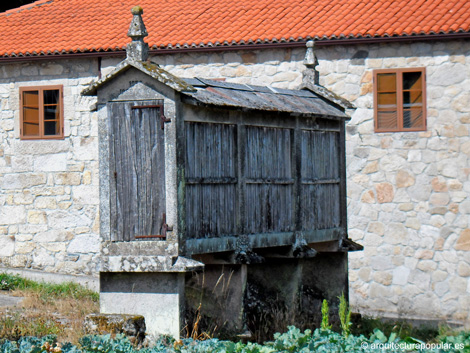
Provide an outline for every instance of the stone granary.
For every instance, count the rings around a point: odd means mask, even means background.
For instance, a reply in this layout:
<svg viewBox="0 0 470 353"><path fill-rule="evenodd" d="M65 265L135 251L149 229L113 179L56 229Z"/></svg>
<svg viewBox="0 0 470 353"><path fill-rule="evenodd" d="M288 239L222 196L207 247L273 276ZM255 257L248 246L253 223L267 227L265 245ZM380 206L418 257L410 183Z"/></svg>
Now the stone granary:
<svg viewBox="0 0 470 353"><path fill-rule="evenodd" d="M100 201L102 252L102 266L100 274L101 311L107 313L141 314L145 316L147 328L151 333L179 335L184 326L191 325L191 317L198 315L227 334L240 334L265 320L274 319L270 308L305 321L319 322L321 300L326 298L335 304L340 293L348 293L347 251L361 248L347 238L345 159L345 108L352 108L347 102L320 88L290 90L201 79L180 79L148 60L148 47L143 39L147 33L141 17L142 8L135 7L128 35L132 38L126 58L111 72L84 90L83 95L97 95L100 145ZM311 47L306 59L315 65Z"/></svg>

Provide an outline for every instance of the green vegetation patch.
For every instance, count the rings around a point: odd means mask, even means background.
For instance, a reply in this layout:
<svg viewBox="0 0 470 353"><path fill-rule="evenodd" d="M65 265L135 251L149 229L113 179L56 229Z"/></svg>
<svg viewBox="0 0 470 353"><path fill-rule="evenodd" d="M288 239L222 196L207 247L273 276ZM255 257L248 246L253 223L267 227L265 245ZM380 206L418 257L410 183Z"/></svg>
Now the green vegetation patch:
<svg viewBox="0 0 470 353"><path fill-rule="evenodd" d="M72 282L57 284L42 282L38 282L24 278L20 276L6 273L0 273L0 289L9 291L16 290L26 290L36 292L44 299L48 298L53 299L63 298L78 299L84 299L88 298L96 302L99 302L99 294L76 283Z"/></svg>
<svg viewBox="0 0 470 353"><path fill-rule="evenodd" d="M68 343L58 344L53 336L48 336L41 338L29 337L21 338L18 342L0 341L0 353L37 353L41 352L72 353L86 353L90 352L109 353L229 353L298 353L321 352L327 353L340 352L362 352L366 353L379 352L431 352L435 353L442 352L470 352L470 332L463 332L456 335L442 338L439 342L428 344L415 339L401 340L395 333L388 337L378 330L368 339L364 336L344 335L328 330L317 329L313 332L309 330L302 332L298 329L291 326L286 333L275 335L274 340L264 344L235 342L213 339L202 341L187 339L177 341L168 337L162 337L151 347L138 349L124 336L118 335L113 338L109 335L101 336L86 336L81 339L79 345L75 346Z"/></svg>

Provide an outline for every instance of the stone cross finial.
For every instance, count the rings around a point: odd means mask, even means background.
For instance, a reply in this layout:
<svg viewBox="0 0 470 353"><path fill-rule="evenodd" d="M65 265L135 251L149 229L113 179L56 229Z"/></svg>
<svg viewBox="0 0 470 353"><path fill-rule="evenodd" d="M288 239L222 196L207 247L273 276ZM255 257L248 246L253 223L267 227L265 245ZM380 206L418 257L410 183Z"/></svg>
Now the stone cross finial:
<svg viewBox="0 0 470 353"><path fill-rule="evenodd" d="M312 84L319 85L319 73L316 69L318 62L314 52L314 42L314 40L307 41L306 46L307 48L305 57L303 62L307 69L303 73L303 86L307 85L308 83Z"/></svg>
<svg viewBox="0 0 470 353"><path fill-rule="evenodd" d="M148 53L149 49L148 44L144 42L143 38L149 35L146 29L142 18L143 10L141 6L136 6L131 9L131 13L133 14L133 18L127 35L132 38L132 42L128 44L126 49L127 55L127 60L138 61L146 61L148 58Z"/></svg>

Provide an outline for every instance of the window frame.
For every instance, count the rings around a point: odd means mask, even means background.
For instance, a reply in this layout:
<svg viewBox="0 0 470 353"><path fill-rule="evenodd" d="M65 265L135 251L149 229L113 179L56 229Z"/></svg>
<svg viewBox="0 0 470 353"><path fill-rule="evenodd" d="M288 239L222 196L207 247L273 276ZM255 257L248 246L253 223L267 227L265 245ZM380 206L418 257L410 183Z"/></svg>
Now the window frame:
<svg viewBox="0 0 470 353"><path fill-rule="evenodd" d="M374 118L374 131L378 133L393 132L410 132L425 131L427 130L426 87L426 72L425 67L415 67L413 68L383 69L373 70ZM423 124L420 127L404 128L403 125L404 116L403 111L403 74L409 72L421 72L422 88L421 92L423 105L422 103ZM386 74L388 73L392 73L396 74L396 84L397 106L397 128L378 128L378 80L377 76L380 74Z"/></svg>
<svg viewBox="0 0 470 353"><path fill-rule="evenodd" d="M47 86L25 86L19 88L20 102L19 100L20 110L20 140L35 140L64 139L64 115L63 92L63 85L49 85ZM43 92L49 90L58 90L59 92L58 107L59 117L58 121L60 134L56 135L44 135L44 96ZM38 92L39 130L39 135L35 136L27 135L24 134L24 107L23 98L24 92Z"/></svg>

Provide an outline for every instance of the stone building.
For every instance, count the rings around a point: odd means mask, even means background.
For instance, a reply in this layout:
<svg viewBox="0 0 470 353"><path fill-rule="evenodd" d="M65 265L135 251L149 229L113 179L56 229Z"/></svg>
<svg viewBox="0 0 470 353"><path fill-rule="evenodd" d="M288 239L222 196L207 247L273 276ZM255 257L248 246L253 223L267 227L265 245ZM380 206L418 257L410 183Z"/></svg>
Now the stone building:
<svg viewBox="0 0 470 353"><path fill-rule="evenodd" d="M215 2L209 7L181 2L161 6L153 0L139 2L144 9L143 17L148 30L151 60L176 76L224 79L229 82L268 85L273 87L295 89L302 86L306 40L314 39L318 75L309 78L354 104L356 108L347 126L348 224L350 238L364 246L364 252L349 255L350 296L353 307L362 314L470 323L470 91L469 2L455 0L418 2L393 1L387 4L377 1L302 1L301 6L295 3L267 1L263 4ZM0 14L0 27L4 35L0 44L0 100L0 265L6 268L28 269L54 273L96 276L100 269L98 127L95 98L80 95L89 84L112 71L123 58L128 39L125 35L130 22L129 10L136 4L129 1L111 2L107 5L81 0L40 1ZM33 110L49 113L38 120Z"/></svg>

